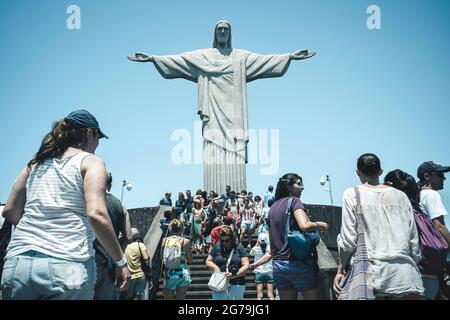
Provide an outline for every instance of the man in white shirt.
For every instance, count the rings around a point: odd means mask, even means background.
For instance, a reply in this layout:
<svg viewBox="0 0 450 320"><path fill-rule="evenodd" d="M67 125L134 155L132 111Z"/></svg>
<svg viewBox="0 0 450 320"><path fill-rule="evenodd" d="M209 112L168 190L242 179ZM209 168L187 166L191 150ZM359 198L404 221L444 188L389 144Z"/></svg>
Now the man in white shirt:
<svg viewBox="0 0 450 320"><path fill-rule="evenodd" d="M432 161L427 161L420 165L417 171L417 175L420 180L421 191L420 192L420 204L424 211L431 219L436 227L444 237L450 246L450 234L445 224L444 218L448 215L447 211L444 206L440 194L436 191L444 189L444 182L445 178L444 173L450 171L450 166L442 166Z"/></svg>

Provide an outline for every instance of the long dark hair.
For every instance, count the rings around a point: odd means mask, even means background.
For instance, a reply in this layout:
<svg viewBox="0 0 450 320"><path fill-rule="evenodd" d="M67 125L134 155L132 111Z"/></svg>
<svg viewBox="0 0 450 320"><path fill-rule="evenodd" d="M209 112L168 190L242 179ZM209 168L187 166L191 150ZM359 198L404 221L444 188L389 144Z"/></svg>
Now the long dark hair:
<svg viewBox="0 0 450 320"><path fill-rule="evenodd" d="M420 190L413 176L399 169L397 169L390 172L385 176L384 180L385 184L389 185L395 188L404 192L408 197L413 207L418 207L420 202Z"/></svg>
<svg viewBox="0 0 450 320"><path fill-rule="evenodd" d="M75 146L86 142L86 132L93 129L78 128L73 125L70 120L64 118L53 123L51 131L44 136L39 149L32 160L28 164L29 170L35 164L41 164L48 158L60 158L70 146Z"/></svg>
<svg viewBox="0 0 450 320"><path fill-rule="evenodd" d="M288 186L292 186L296 183L299 178L302 183L302 178L298 175L294 173L290 173L283 175L279 180L276 188L275 199L277 201L280 199L290 196L290 193L288 189Z"/></svg>

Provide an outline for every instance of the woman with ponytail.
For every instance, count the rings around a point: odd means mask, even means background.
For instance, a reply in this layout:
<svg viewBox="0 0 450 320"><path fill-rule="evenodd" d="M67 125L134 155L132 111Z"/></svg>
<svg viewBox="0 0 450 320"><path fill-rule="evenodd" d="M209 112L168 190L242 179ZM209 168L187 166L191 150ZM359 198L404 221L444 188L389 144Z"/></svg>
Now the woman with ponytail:
<svg viewBox="0 0 450 320"><path fill-rule="evenodd" d="M420 205L420 190L418 185L413 176L399 169L388 172L384 179L385 184L399 190L404 192L411 202L412 210L418 233L419 243L421 254L421 260L417 263L421 276L424 288L424 295L427 300L435 300L439 290L439 277L441 277L444 271L446 263L448 246L444 238L435 226L432 221L423 210Z"/></svg>
<svg viewBox="0 0 450 320"><path fill-rule="evenodd" d="M52 129L43 139L40 148L35 156L17 178L3 212L5 219L16 226L7 250L1 282L3 299L59 299L93 299L96 274L94 256L93 241L96 237L115 262L116 284L118 291L126 290L130 276L124 255L118 242L108 215L105 199L105 193L107 176L103 160L94 154L101 138L108 138L100 129L96 118L86 110L77 110L53 124Z"/></svg>
<svg viewBox="0 0 450 320"><path fill-rule="evenodd" d="M291 213L290 218L291 230L301 230L302 232L315 231L323 231L328 229L327 223L323 222L310 222L304 210L304 206L300 199L301 194L304 189L302 178L298 175L294 173L289 173L284 175L280 178L276 188L275 201L271 207L269 213L269 232L271 251L253 264L255 268L273 258L273 277L280 296L280 300L296 300L299 292L301 292L305 300L316 300L320 298L319 283L319 271L317 261L317 253L315 248L312 253L301 260L297 259L291 250L286 240L286 226L288 217L286 214L287 208ZM291 205L288 209L289 198L292 198Z"/></svg>

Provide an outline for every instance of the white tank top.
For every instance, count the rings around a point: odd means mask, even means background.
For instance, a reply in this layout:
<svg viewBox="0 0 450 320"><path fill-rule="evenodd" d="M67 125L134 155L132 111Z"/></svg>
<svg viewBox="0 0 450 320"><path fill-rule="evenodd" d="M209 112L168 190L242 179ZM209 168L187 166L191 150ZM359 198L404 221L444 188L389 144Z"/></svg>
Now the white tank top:
<svg viewBox="0 0 450 320"><path fill-rule="evenodd" d="M84 195L83 180L80 169L83 159L90 154L86 152L82 152L61 160L53 158L46 159L42 164L34 166L26 183L26 202L23 216L19 222L11 238L6 258L12 257L31 250L43 253L57 258L75 261L86 261L94 256L93 243L95 236L87 216Z"/></svg>

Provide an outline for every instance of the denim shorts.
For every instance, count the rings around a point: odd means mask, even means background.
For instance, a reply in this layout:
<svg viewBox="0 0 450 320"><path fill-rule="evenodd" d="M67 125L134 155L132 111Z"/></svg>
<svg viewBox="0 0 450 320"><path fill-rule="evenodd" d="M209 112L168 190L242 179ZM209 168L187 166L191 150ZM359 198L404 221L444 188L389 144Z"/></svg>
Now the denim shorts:
<svg viewBox="0 0 450 320"><path fill-rule="evenodd" d="M1 281L2 295L3 300L92 300L94 295L94 286L96 278L96 267L93 257L85 262L80 262L61 259L49 256L45 254L34 251L27 251L27 252L8 258L5 262Z"/></svg>
<svg viewBox="0 0 450 320"><path fill-rule="evenodd" d="M144 296L147 283L146 277L142 276L142 277L131 279L127 290L127 297L130 301L131 300L138 296Z"/></svg>
<svg viewBox="0 0 450 320"><path fill-rule="evenodd" d="M268 283L272 283L274 282L273 273L271 272L266 273L262 273L258 272L255 277L255 283L258 284Z"/></svg>
<svg viewBox="0 0 450 320"><path fill-rule="evenodd" d="M273 276L276 287L280 290L290 290L294 289L300 291L309 291L319 286L318 270L315 262L309 261L308 262L302 261L278 260L273 260Z"/></svg>
<svg viewBox="0 0 450 320"><path fill-rule="evenodd" d="M166 273L166 275L164 283L164 288L169 290L176 291L177 287L187 287L191 282L191 277L189 269L184 265L181 265L180 268L169 270Z"/></svg>

